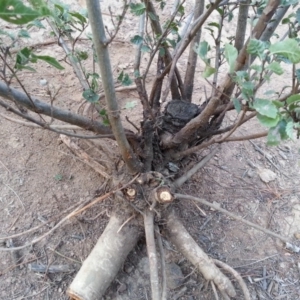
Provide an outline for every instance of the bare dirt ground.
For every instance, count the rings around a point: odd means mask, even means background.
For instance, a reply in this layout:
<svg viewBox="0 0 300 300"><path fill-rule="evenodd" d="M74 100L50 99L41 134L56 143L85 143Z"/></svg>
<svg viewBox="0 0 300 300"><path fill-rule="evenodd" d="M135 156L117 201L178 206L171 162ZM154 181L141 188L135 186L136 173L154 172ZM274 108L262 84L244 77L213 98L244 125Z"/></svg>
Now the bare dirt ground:
<svg viewBox="0 0 300 300"><path fill-rule="evenodd" d="M74 155L60 140L58 135L41 129L35 129L11 122L0 117L0 236L8 236L29 230L48 220L56 220L32 232L4 242L6 247L23 245L46 233L63 217L62 212L82 200L91 200L106 191L102 178ZM221 150L203 169L182 187L181 193L188 193L218 203L224 208L262 226L288 237L296 245L300 246L300 211L299 140L276 147L267 147L263 138L252 143L247 141L222 145ZM282 299L287 300L300 299L300 263L299 254L291 253L284 249L281 242L213 210L195 203L177 202L177 209L186 227L201 247L212 257L223 261L235 268L244 278L251 292L251 299ZM82 263L94 246L106 225L112 206L112 199L94 206L80 215L71 219L39 243L16 252L0 252L0 299L67 299L66 290ZM166 241L164 245L167 263L169 299L214 299L211 288L173 246ZM146 249L143 239L129 256L118 276L108 291L105 299L150 299L149 274ZM29 93L47 101L46 88L40 85L40 80L45 79L55 88L62 86L55 105L75 111L81 100L81 90L71 69L67 64L65 71L58 71L41 63L36 73L25 73L21 78ZM116 40L111 53L115 74L123 67L131 72L131 63L128 59L128 44ZM65 55L57 44L40 46L37 51L50 54L62 61ZM276 179L267 184L263 183L259 176L259 168L266 168L277 174ZM121 108L129 101L138 100L136 91L118 93ZM261 131L261 127L253 120L240 130L239 135ZM132 109L124 110L131 120L138 121L140 109L138 105ZM196 87L195 104L203 95L204 85L200 82ZM45 32L35 32L35 42L50 38ZM62 265L66 272L52 272L51 266ZM233 113L226 119L226 126L235 120L237 114ZM127 29L132 29L137 24L127 19ZM46 266L47 272L37 272L34 268ZM207 150L196 155L195 160L207 154ZM83 41L78 45L84 49L88 45ZM236 299L242 299L240 292ZM257 147L264 153L257 152Z"/></svg>

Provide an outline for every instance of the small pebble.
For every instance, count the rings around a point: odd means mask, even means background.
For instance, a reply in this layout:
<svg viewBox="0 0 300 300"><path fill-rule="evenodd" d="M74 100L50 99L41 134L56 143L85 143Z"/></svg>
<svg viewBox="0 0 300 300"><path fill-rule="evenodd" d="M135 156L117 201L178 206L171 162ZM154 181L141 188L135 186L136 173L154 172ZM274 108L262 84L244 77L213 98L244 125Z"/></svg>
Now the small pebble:
<svg viewBox="0 0 300 300"><path fill-rule="evenodd" d="M294 237L299 240L300 240L300 232L296 232L295 234L294 232Z"/></svg>

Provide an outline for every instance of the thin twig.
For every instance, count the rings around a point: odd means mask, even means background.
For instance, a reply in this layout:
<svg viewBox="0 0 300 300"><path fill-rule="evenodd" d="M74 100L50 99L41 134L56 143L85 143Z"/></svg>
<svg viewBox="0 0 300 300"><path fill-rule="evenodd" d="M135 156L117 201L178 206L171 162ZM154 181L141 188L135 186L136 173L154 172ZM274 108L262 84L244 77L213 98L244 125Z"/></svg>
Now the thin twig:
<svg viewBox="0 0 300 300"><path fill-rule="evenodd" d="M269 230L262 227L256 224L244 219L240 216L234 214L220 207L219 206L209 202L204 199L182 194L176 194L173 196L177 199L183 199L196 201L203 204L215 209L225 214L238 221L240 221L252 227L265 233L269 235L277 238L286 243L288 243L288 238L282 236Z"/></svg>
<svg viewBox="0 0 300 300"><path fill-rule="evenodd" d="M216 147L198 163L187 172L183 175L174 181L174 185L177 187L179 187L181 186L197 172L209 162L211 158L215 155L220 148L219 146Z"/></svg>
<svg viewBox="0 0 300 300"><path fill-rule="evenodd" d="M23 202L19 196L15 191L15 190L5 183L3 182L4 185L13 192L21 204L21 205L23 208L25 212L25 207Z"/></svg>
<svg viewBox="0 0 300 300"><path fill-rule="evenodd" d="M133 182L138 178L139 174L127 183L121 187L105 194L102 196L98 197L88 204L83 207L81 206L83 205L78 205L77 208L70 213L62 219L53 227L47 232L41 236L32 240L32 241L21 246L12 248L0 248L0 251L13 251L22 249L37 243L46 237L54 231L59 227L65 222L71 218L75 216L97 203L102 201L111 196L117 192L125 188ZM1 237L0 240L2 239L6 239L9 237ZM22 234L18 234L20 235L24 234L23 232Z"/></svg>
<svg viewBox="0 0 300 300"><path fill-rule="evenodd" d="M117 232L117 233L121 232L122 228L136 216L134 213L133 215L126 220L120 227Z"/></svg>

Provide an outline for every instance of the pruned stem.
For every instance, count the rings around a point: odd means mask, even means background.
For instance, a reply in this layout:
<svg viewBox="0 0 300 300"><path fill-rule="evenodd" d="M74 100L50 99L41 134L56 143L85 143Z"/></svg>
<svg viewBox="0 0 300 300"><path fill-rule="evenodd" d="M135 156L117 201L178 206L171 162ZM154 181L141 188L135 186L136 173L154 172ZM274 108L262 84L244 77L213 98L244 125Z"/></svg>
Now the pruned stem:
<svg viewBox="0 0 300 300"><path fill-rule="evenodd" d="M121 216L116 214L111 215L109 222L94 248L83 264L70 286L67 292L71 299L82 300L88 300L101 299L107 289L119 271L129 253L133 249L141 235L140 227L127 223L119 233L119 229L128 218L131 217L132 213L125 213Z"/></svg>
<svg viewBox="0 0 300 300"><path fill-rule="evenodd" d="M154 212L148 209L144 214L144 222L146 238L147 245L147 249L149 261L150 276L151 286L152 296L152 300L160 300L161 298L159 282L158 267L158 263L156 249L154 234Z"/></svg>

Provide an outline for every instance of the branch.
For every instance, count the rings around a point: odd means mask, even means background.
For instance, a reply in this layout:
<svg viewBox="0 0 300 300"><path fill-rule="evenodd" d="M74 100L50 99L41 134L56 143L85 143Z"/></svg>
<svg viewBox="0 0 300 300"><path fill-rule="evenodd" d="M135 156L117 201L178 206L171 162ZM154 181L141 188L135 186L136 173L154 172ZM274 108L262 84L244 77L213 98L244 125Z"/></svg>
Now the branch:
<svg viewBox="0 0 300 300"><path fill-rule="evenodd" d="M127 0L124 0L124 5L121 15L118 16L118 23L116 27L115 26L115 31L113 35L111 37L110 35L110 40L107 41L107 45L111 43L113 41L117 34L119 30L124 19L124 18L129 6L127 3Z"/></svg>
<svg viewBox="0 0 300 300"><path fill-rule="evenodd" d="M149 260L150 278L151 284L152 298L153 300L157 300L161 299L158 271L158 263L156 249L154 234L154 217L155 213L151 210L147 209L144 215L144 222L146 239L147 247L147 251Z"/></svg>
<svg viewBox="0 0 300 300"><path fill-rule="evenodd" d="M243 279L240 274L231 267L223 262L216 259L214 259L214 263L221 268L228 272L232 274L238 282L244 294L245 300L251 300L250 292L249 291Z"/></svg>
<svg viewBox="0 0 300 300"><path fill-rule="evenodd" d="M205 279L209 281L212 280L217 286L221 292L223 292L232 297L236 295L235 289L230 281L215 265L212 260L198 245L190 235L182 224L178 219L174 212L173 212L168 215L167 220L167 228L169 235L171 241L190 262L202 273Z"/></svg>
<svg viewBox="0 0 300 300"><path fill-rule="evenodd" d="M184 151L179 152L174 155L174 159L180 159L193 153L208 147L216 143L230 142L237 141L241 141L255 139L267 136L268 135L268 131L264 131L264 132L259 133L246 136L236 137L230 137L225 139L221 136L220 138L213 138L210 140L206 142L204 142L197 146L188 149Z"/></svg>
<svg viewBox="0 0 300 300"><path fill-rule="evenodd" d="M249 8L250 6L251 0L244 0L240 2L238 17L237 26L235 38L235 42L234 46L238 51L239 52L242 48L244 44L248 19L247 20Z"/></svg>
<svg viewBox="0 0 300 300"><path fill-rule="evenodd" d="M220 147L216 147L198 163L182 176L175 180L174 183L175 186L178 187L182 186L185 182L189 179L209 162L212 157L219 151Z"/></svg>
<svg viewBox="0 0 300 300"><path fill-rule="evenodd" d="M163 36L167 34L167 28L163 33L158 17L155 18L151 17L150 20L153 32L157 35L161 37L159 41L162 42L163 38ZM171 85L172 99L181 99L181 96L178 89L178 86L176 78L171 79ZM155 16L157 16L153 3L150 0L148 1L143 0L146 6L147 12L152 14ZM167 46L162 45L162 46L165 50L164 61L166 65L170 64L172 60L172 56ZM178 71L176 74L178 77L178 84L181 80L180 75ZM171 19L175 17L178 9L178 7L171 17ZM158 50L159 46L159 44L157 44L156 48L156 52ZM152 58L153 59L154 55Z"/></svg>
<svg viewBox="0 0 300 300"><path fill-rule="evenodd" d="M55 106L52 106L35 98L31 97L29 98L26 94L21 92L16 89L10 87L3 82L0 81L0 96L9 100L15 102L32 111L52 117L70 124L76 125L85 129L91 131L102 134L110 134L112 133L110 128L97 121L94 121L79 115L66 110L61 109Z"/></svg>
<svg viewBox="0 0 300 300"><path fill-rule="evenodd" d="M99 0L86 0L87 6L92 31L94 43L98 59L98 63L100 68L104 91L106 96L106 102L108 109L108 116L112 130L119 147L122 157L128 168L130 173L136 173L142 168L139 160L133 152L127 140L123 126L121 122L120 113L115 93L113 76L112 72L107 44Z"/></svg>
<svg viewBox="0 0 300 300"><path fill-rule="evenodd" d="M57 36L58 40L58 44L62 47L67 57L70 62L73 69L77 78L78 78L79 82L84 90L90 89L89 88L89 84L84 75L81 68L78 65L78 61L75 59L66 43L57 30L56 26L52 24L52 22L48 19L47 18L48 23L56 36Z"/></svg>
<svg viewBox="0 0 300 300"><path fill-rule="evenodd" d="M210 4L208 9L196 20L195 20L189 33L188 33L186 38L182 43L171 63L165 68L163 74L162 72L161 77L163 77L168 73L171 68L174 68L178 60L184 52L194 37L207 19L212 13L222 0L217 0L214 4Z"/></svg>
<svg viewBox="0 0 300 300"><path fill-rule="evenodd" d="M155 232L155 236L158 244L160 254L161 262L161 271L162 283L162 287L161 300L167 300L167 285L166 270L165 255L163 245L163 243L160 231L158 225L155 225L154 228Z"/></svg>
<svg viewBox="0 0 300 300"><path fill-rule="evenodd" d="M198 44L199 43L201 35L201 28L200 28L195 36L192 41L190 45L189 55L187 65L186 72L184 80L184 91L186 98L186 100L190 102L192 101L192 97L194 84L194 78L196 67L198 56L194 49L197 43ZM198 19L203 13L205 4L204 5L205 0L197 0L195 5L194 20L194 21Z"/></svg>
<svg viewBox="0 0 300 300"><path fill-rule="evenodd" d="M255 39L259 39L263 33L267 25L272 18L275 13L277 8L280 4L281 0L269 0L268 3L252 31L250 36ZM228 73L220 86L219 91L221 94L221 99L220 97L222 103L228 103L231 95L234 89L235 84L232 80L232 76ZM234 72L241 70L248 62L249 55L247 52L247 48L250 38L249 37L244 46L241 50L236 61Z"/></svg>
<svg viewBox="0 0 300 300"><path fill-rule="evenodd" d="M236 220L246 224L256 229L276 238L277 238L286 243L288 243L288 238L282 236L258 225L245 219L240 216L234 214L222 208L218 205L209 202L204 199L199 198L187 195L177 194L174 195L175 199L177 199L190 200L195 201L208 206L223 213L232 218Z"/></svg>

